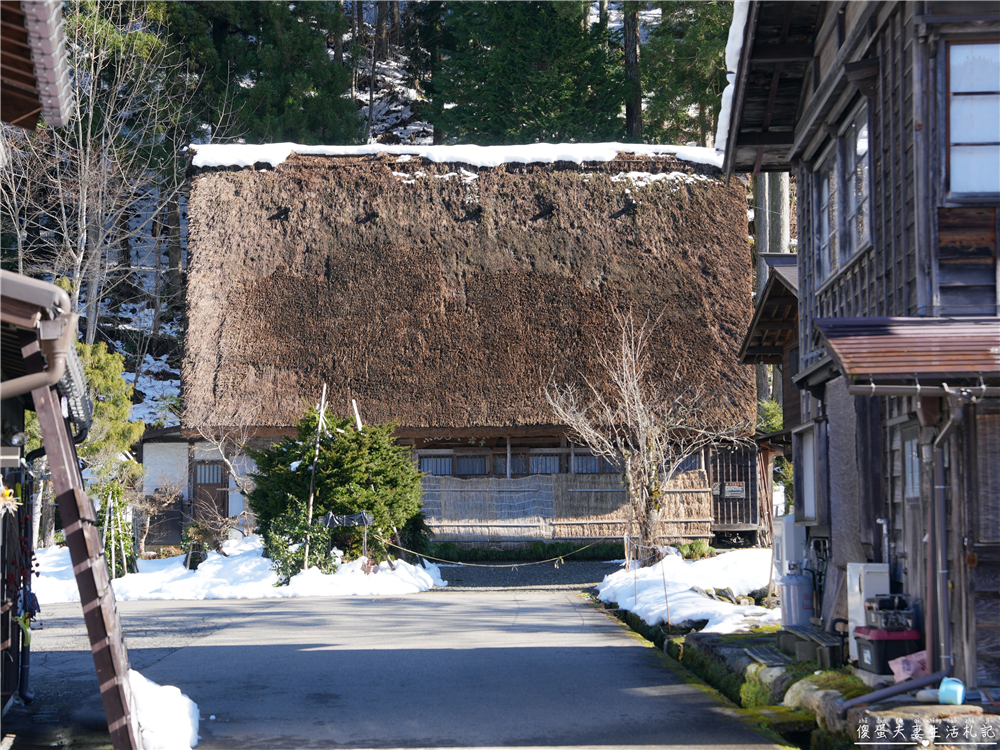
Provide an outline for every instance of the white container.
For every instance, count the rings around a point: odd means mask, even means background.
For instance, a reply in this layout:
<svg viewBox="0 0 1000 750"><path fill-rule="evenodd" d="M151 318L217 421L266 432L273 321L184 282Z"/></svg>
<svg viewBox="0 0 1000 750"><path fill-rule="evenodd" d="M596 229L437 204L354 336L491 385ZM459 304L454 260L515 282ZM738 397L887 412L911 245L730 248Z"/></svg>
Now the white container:
<svg viewBox="0 0 1000 750"><path fill-rule="evenodd" d="M783 577L779 581L783 627L810 625L810 619L814 613L812 580L807 576L794 573Z"/></svg>
<svg viewBox="0 0 1000 750"><path fill-rule="evenodd" d="M772 551L773 579L778 582L782 577L792 574L793 570L792 565L799 570L806 558L806 526L795 526L794 514L776 517L773 524L773 544Z"/></svg>
<svg viewBox="0 0 1000 750"><path fill-rule="evenodd" d="M890 588L888 563L847 563L847 578L849 653L849 661L856 662L858 658L858 651L854 631L856 627L866 627L865 599L889 594Z"/></svg>

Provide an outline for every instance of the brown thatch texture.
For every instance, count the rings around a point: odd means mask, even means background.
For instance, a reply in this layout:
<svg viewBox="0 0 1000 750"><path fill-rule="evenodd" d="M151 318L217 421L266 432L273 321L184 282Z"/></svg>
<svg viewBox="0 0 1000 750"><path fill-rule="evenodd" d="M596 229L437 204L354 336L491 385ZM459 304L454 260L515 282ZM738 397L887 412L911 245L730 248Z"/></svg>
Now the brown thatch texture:
<svg viewBox="0 0 1000 750"><path fill-rule="evenodd" d="M613 338L612 310L632 307L639 315L664 315L652 349L658 371L671 375L679 366L732 394L735 417L753 417L752 379L735 358L752 310L745 195L741 185L725 186L716 171L665 157L629 157L598 165L512 165L480 170L474 180L454 166L380 155L373 157L293 157L274 170L209 171L193 176L190 205L188 320L184 366L185 426L251 421L262 426L291 425L327 382L335 409L347 416L351 399L356 398L366 422L399 421L403 427L432 428L453 426L514 427L554 423L542 390L551 375L563 382L585 375L596 378L595 352ZM632 170L652 173L709 172L709 179L665 180L642 187L613 177Z"/></svg>

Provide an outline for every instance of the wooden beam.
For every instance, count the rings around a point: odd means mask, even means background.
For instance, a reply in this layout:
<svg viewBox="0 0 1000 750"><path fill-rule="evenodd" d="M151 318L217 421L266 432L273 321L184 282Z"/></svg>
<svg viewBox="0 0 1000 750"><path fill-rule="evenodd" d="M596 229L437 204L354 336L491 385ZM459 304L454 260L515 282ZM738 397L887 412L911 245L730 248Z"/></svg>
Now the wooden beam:
<svg viewBox="0 0 1000 750"><path fill-rule="evenodd" d="M747 348L746 356L781 356L783 353L783 347L774 347L752 346Z"/></svg>
<svg viewBox="0 0 1000 750"><path fill-rule="evenodd" d="M769 131L765 132L743 132L739 133L736 143L736 147L779 146L791 146L794 142L794 133L790 131Z"/></svg>
<svg viewBox="0 0 1000 750"><path fill-rule="evenodd" d="M751 62L765 62L769 63L792 62L807 62L812 60L814 54L813 45L809 43L794 42L786 44L759 44L755 46L751 54Z"/></svg>

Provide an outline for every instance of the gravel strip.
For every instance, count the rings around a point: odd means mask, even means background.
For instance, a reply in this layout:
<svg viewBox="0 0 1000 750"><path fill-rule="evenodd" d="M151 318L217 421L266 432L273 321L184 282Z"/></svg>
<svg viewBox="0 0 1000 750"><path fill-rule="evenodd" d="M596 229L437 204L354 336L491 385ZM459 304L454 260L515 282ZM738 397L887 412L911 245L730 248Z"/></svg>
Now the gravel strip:
<svg viewBox="0 0 1000 750"><path fill-rule="evenodd" d="M621 564L598 561L566 561L557 567L553 562L540 563L501 563L487 564L483 563L463 565L457 564L440 564L442 578L450 584L445 590L460 590L557 589L579 590L592 588L598 584L608 575L620 569Z"/></svg>

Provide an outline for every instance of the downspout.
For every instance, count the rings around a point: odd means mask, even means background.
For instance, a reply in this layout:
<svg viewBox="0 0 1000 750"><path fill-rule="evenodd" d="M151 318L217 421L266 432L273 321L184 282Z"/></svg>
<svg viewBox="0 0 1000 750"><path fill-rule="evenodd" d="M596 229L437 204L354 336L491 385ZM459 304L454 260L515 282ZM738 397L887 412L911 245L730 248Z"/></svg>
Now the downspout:
<svg viewBox="0 0 1000 750"><path fill-rule="evenodd" d="M946 503L944 479L944 444L963 420L963 406L959 396L944 384L943 389L948 395L950 410L949 418L934 442L934 472L932 516L932 534L934 581L927 584L928 594L933 590L935 601L937 648L941 669L924 677L913 679L843 702L839 709L840 718L844 718L850 708L873 703L936 683L952 674L953 666L953 656L951 652L951 636L948 600L948 576L946 548Z"/></svg>

